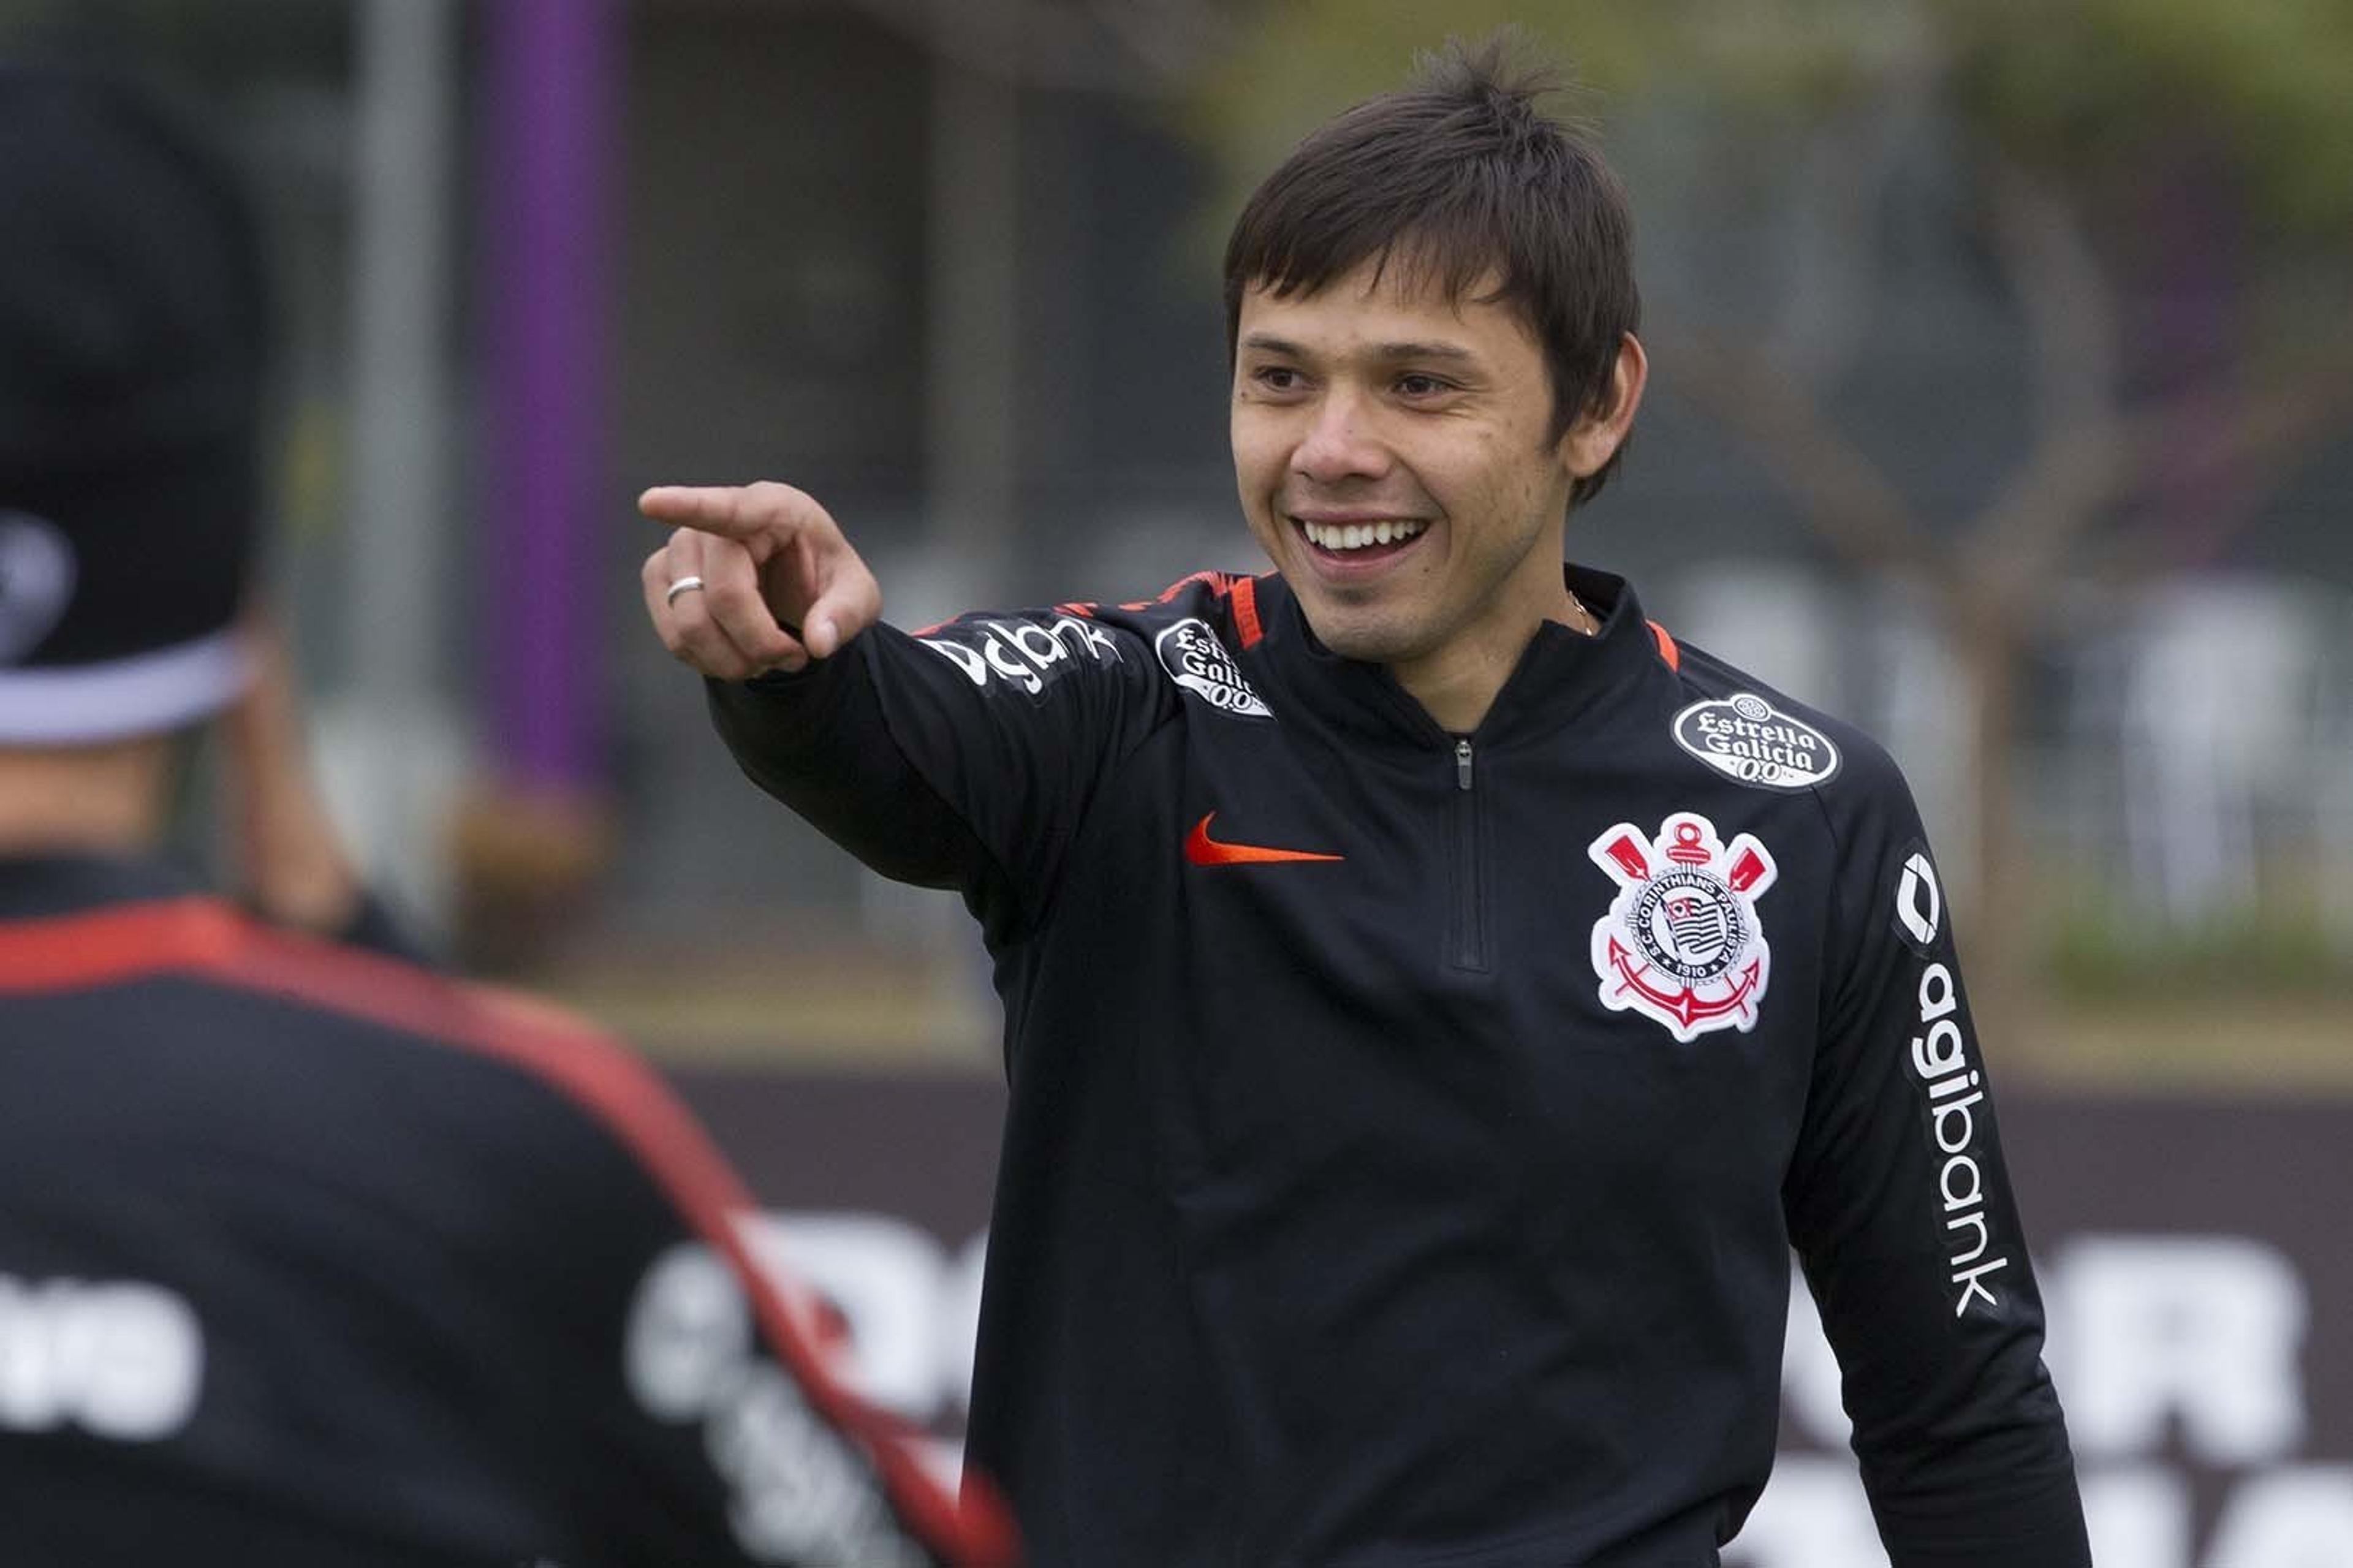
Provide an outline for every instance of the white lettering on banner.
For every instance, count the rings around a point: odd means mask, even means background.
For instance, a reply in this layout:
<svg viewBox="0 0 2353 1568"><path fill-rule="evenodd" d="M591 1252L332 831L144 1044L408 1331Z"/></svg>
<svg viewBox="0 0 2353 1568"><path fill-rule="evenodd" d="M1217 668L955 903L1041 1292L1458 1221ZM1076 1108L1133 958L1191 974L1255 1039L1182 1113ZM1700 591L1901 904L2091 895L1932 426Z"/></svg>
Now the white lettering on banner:
<svg viewBox="0 0 2353 1568"><path fill-rule="evenodd" d="M2348 1568L2353 1550L2353 1464L2280 1464L2303 1442L2307 1426L2301 1356L2310 1309L2305 1285L2286 1256L2244 1237L2089 1236L2073 1238L2039 1268L2049 1322L2048 1361L2070 1423L2095 1562L2143 1568ZM1750 1524L1725 1552L1725 1568L1813 1568L1804 1544L1818 1531L1829 1554L1871 1519L1852 1458L1843 1452L1850 1430L1840 1400L1840 1373L1803 1283L1793 1282L1782 1380L1788 1430L1837 1455L1783 1457ZM2162 1460L2178 1440L2181 1451L2212 1468L2245 1471L2230 1486L2203 1555L2197 1552L2190 1474ZM1785 1477L1799 1480L1785 1496Z"/></svg>
<svg viewBox="0 0 2353 1568"><path fill-rule="evenodd" d="M935 1331L944 1391L959 1409L968 1410L975 1371L977 1330L988 1239L985 1232L972 1237L956 1254L949 1268Z"/></svg>
<svg viewBox="0 0 2353 1568"><path fill-rule="evenodd" d="M2087 1529L2098 1563L2141 1568L2188 1568L2191 1562L2192 1523L2189 1485L2185 1477L2152 1464L2083 1472L2078 1479Z"/></svg>
<svg viewBox="0 0 2353 1568"><path fill-rule="evenodd" d="M73 1426L96 1437L132 1443L167 1438L185 1426L195 1412L203 1384L205 1345L201 1323L185 1297L166 1289L142 1282L92 1282L69 1279L26 1280L0 1273L0 1431L45 1433Z"/></svg>
<svg viewBox="0 0 2353 1568"><path fill-rule="evenodd" d="M746 1221L742 1233L757 1263L817 1292L840 1315L849 1333L838 1373L870 1400L911 1421L931 1422L948 1409L968 1408L987 1236L976 1236L952 1258L928 1233L898 1218L882 1215L767 1211Z"/></svg>
<svg viewBox="0 0 2353 1568"><path fill-rule="evenodd" d="M1852 1454L1780 1457L1768 1486L1735 1541L1723 1550L1724 1568L1886 1568L1887 1562ZM2084 1472L2079 1481L2094 1563L2123 1568L2193 1568L2189 1490L2186 1478L2153 1466ZM2223 1568L2223 1560L2216 1556L2207 1568ZM2274 1568L2269 1560L2249 1560Z"/></svg>
<svg viewBox="0 0 2353 1568"><path fill-rule="evenodd" d="M1792 1273L1783 1358L1782 1386L1785 1411L1809 1439L1820 1447L1841 1447L1846 1443L1851 1428L1843 1408L1841 1371L1821 1327L1816 1304L1801 1278Z"/></svg>
<svg viewBox="0 0 2353 1568"><path fill-rule="evenodd" d="M2233 1493L2219 1523L2205 1568L2344 1568L2353 1558L2353 1465L2288 1468L2250 1479Z"/></svg>
<svg viewBox="0 0 2353 1568"><path fill-rule="evenodd" d="M2197 1554L2190 1476L2163 1460L2177 1431L2190 1456L2231 1469L2287 1458L2306 1430L2300 1356L2307 1310L2305 1287L2286 1257L2246 1237L2091 1235L2072 1239L2040 1271L2050 1324L2049 1357L2074 1437L2095 1561L2132 1568L2344 1568L2353 1532L2353 1465L2306 1463L2245 1472L2226 1496L2204 1556ZM895 1215L771 1212L748 1231L758 1258L822 1292L849 1325L842 1373L858 1389L914 1420L934 1420L967 1405L986 1235L952 1250ZM1782 1377L1787 1433L1833 1454L1785 1454L1748 1523L1723 1554L1726 1568L1883 1568L1884 1559L1850 1454L1839 1371L1802 1282L1793 1282ZM1955 1170L1948 1199L1968 1207L1977 1177Z"/></svg>
<svg viewBox="0 0 2353 1568"><path fill-rule="evenodd" d="M701 1243L682 1242L664 1251L647 1270L633 1301L623 1348L623 1371L628 1385L649 1415L673 1424L700 1422L711 1464L729 1487L731 1527L746 1552L761 1561L818 1561L915 1568L924 1560L901 1535L875 1481L846 1441L812 1412L792 1377L754 1353L749 1304L728 1267Z"/></svg>
<svg viewBox="0 0 2353 1568"><path fill-rule="evenodd" d="M948 1265L941 1248L930 1236L906 1222L884 1215L765 1212L746 1221L741 1233L757 1262L820 1293L845 1321L849 1331L838 1373L872 1401L914 1422L930 1419L938 1407L942 1377L936 1321Z"/></svg>
<svg viewBox="0 0 2353 1568"><path fill-rule="evenodd" d="M2306 1427L2300 1362L2308 1312L2304 1285L2287 1258L2260 1243L2239 1237L2089 1237L2076 1240L2063 1254L2067 1293L2051 1315L2054 1356L2063 1353L2070 1429L2081 1452L2101 1458L2153 1451L2163 1442L2169 1422L2178 1422L2188 1453L2217 1466L2247 1465L2286 1457L2302 1442Z"/></svg>
<svg viewBox="0 0 2353 1568"><path fill-rule="evenodd" d="M1769 1485L1722 1559L1725 1568L1886 1568L1887 1560L1850 1458L1784 1457L1777 1463Z"/></svg>
<svg viewBox="0 0 2353 1568"><path fill-rule="evenodd" d="M750 1367L725 1398L713 1407L705 1429L712 1464L733 1486L731 1526L744 1549L759 1561L873 1563L878 1568L917 1568L925 1559L890 1524L883 1501L839 1440L811 1414L797 1385L776 1366L763 1363Z"/></svg>
<svg viewBox="0 0 2353 1568"><path fill-rule="evenodd" d="M1123 657L1116 637L1082 616L1065 615L1048 622L1023 620L987 620L956 624L914 641L946 658L977 687L986 689L995 678L1034 696L1042 691L1047 681L1083 657L1097 664L1120 662Z"/></svg>

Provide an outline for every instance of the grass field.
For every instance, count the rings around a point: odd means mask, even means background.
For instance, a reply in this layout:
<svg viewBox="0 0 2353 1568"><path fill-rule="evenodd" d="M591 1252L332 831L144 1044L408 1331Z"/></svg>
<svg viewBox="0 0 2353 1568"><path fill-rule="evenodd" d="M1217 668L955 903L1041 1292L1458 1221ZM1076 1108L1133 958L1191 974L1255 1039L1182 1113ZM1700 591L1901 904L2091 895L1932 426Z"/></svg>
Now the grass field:
<svg viewBox="0 0 2353 1568"><path fill-rule="evenodd" d="M661 1060L986 1074L997 1071L998 1009L970 963L922 959L859 943L777 932L776 948L736 942L724 952L631 948L576 957L534 983L617 1031ZM2007 1084L2139 1094L2353 1094L2353 992L2306 984L2273 989L2107 986L2041 999L2017 1029L1986 1042L1988 1056Z"/></svg>

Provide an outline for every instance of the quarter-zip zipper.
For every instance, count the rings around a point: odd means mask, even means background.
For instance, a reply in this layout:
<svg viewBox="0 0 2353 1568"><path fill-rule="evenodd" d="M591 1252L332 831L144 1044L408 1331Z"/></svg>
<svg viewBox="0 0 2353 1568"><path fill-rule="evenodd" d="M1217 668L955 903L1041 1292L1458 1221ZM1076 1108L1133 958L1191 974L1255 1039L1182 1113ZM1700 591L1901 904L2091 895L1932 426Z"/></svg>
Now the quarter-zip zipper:
<svg viewBox="0 0 2353 1568"><path fill-rule="evenodd" d="M1482 972L1487 967L1487 947L1484 915L1483 882L1476 794L1473 788L1473 746L1469 737L1457 737L1452 751L1456 786L1451 810L1453 903L1449 924L1447 960L1451 967Z"/></svg>

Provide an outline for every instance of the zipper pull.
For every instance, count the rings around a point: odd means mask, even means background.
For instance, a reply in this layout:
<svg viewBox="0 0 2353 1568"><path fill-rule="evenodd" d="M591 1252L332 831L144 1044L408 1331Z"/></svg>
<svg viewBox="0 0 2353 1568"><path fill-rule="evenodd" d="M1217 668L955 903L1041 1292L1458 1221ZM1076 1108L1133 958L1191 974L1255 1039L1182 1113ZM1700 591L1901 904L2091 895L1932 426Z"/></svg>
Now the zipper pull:
<svg viewBox="0 0 2353 1568"><path fill-rule="evenodd" d="M1468 792L1472 788L1472 748L1471 741L1466 738L1456 742L1454 752L1459 789Z"/></svg>

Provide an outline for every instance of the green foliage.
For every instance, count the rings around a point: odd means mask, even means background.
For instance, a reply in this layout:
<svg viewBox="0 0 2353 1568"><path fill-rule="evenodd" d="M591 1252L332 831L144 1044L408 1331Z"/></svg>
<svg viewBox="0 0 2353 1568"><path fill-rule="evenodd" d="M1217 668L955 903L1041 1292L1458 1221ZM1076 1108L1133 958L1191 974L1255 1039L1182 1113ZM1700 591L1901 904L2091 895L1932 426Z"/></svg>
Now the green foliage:
<svg viewBox="0 0 2353 1568"><path fill-rule="evenodd" d="M0 0L0 48L11 47L21 41L21 37L36 25L51 21L57 9L52 0Z"/></svg>
<svg viewBox="0 0 2353 1568"><path fill-rule="evenodd" d="M1268 5L1238 50L1200 82L1185 107L1187 126L1243 189L1317 123L1348 104L1398 84L1416 53L1515 24L1538 53L1567 64L1614 112L1662 100L1732 116L1820 119L1868 95L1935 90L1985 139L2052 174L2093 187L2189 151L2221 153L2241 173L2253 216L2263 224L2330 233L2353 227L2353 2L2335 0L1456 0L1441 9L1420 0L1301 0Z"/></svg>
<svg viewBox="0 0 2353 1568"><path fill-rule="evenodd" d="M1420 0L1300 0L1268 5L1241 47L1199 84L1188 105L1190 123L1205 142L1246 167L1270 164L1314 126L1345 107L1398 85L1415 58L1453 38L1475 40L1506 26L1521 34L1535 57L1567 67L1574 85L1624 102L1685 85L1761 107L1832 100L1846 92L1895 31L1885 0L1788 0L1765 7L1723 0L1656 0L1642 5L1602 0L1453 0L1442 9Z"/></svg>
<svg viewBox="0 0 2353 1568"><path fill-rule="evenodd" d="M2323 851L2309 843L2297 851L2275 851L2258 860L2252 897L2242 905L2214 909L2201 920L2183 922L2158 918L2112 865L2078 861L2046 885L2047 926L2042 933L2047 973L2058 994L2084 1002L2237 997L2353 997L2353 932L2331 909Z"/></svg>
<svg viewBox="0 0 2353 1568"><path fill-rule="evenodd" d="M1197 83L1182 107L1187 126L1240 179L1271 165L1316 125L1347 105L1395 86L1414 53L1440 45L1449 32L1474 37L1507 21L1513 7L1501 0L1462 0L1449 7L1445 24L1432 19L1430 7L1411 0L1300 0L1299 4L1269 5L1238 50Z"/></svg>
<svg viewBox="0 0 2353 1568"><path fill-rule="evenodd" d="M1956 102L1981 129L2028 160L2082 178L2113 174L2139 162L2212 150L2228 156L2246 183L2252 211L2274 224L2312 232L2353 227L2353 5L2340 0L1941 0L1939 10L1954 50Z"/></svg>
<svg viewBox="0 0 2353 1568"><path fill-rule="evenodd" d="M2049 951L2049 976L2060 995L2084 1002L2109 999L2207 998L2229 995L2353 995L2353 954L2330 940L2323 925L2274 910L2250 910L2235 920L2219 920L2205 929L2153 933L2123 929L2113 911L2075 910L2060 923Z"/></svg>

